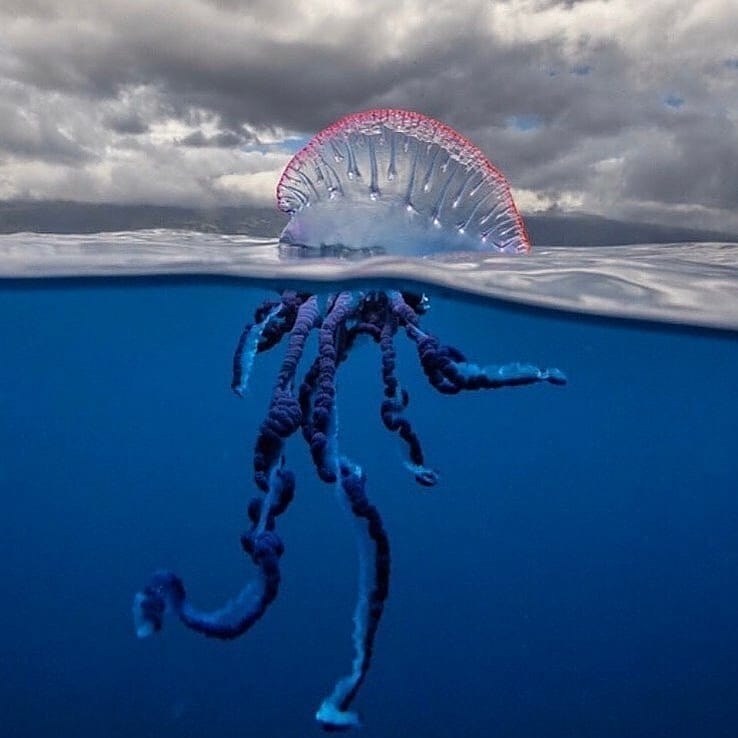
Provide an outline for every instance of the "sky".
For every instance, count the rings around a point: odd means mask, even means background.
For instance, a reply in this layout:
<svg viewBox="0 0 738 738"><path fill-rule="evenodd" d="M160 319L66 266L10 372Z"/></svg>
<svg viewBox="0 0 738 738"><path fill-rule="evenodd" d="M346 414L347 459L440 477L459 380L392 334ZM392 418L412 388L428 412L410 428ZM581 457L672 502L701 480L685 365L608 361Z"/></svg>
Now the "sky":
<svg viewBox="0 0 738 738"><path fill-rule="evenodd" d="M511 182L516 201L525 212L587 212L615 218L727 230L738 229L738 5L735 0L511 0L177 0L2 0L0 7L0 200L21 198L198 206L272 204L278 176L294 152L314 133L346 114L379 106L417 110L446 122L476 143Z"/></svg>

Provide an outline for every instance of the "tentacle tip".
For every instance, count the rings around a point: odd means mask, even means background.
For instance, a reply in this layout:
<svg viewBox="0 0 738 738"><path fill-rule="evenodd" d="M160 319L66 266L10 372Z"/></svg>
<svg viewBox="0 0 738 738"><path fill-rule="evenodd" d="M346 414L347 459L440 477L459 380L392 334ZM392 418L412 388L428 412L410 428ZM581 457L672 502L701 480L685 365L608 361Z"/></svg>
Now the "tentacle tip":
<svg viewBox="0 0 738 738"><path fill-rule="evenodd" d="M316 720L324 731L329 732L343 732L355 728L361 727L362 723L357 712L345 710L341 710L333 704L328 702L324 702L317 711L315 716Z"/></svg>
<svg viewBox="0 0 738 738"><path fill-rule="evenodd" d="M246 387L239 383L231 383L231 389L236 396L243 399L245 395Z"/></svg>
<svg viewBox="0 0 738 738"><path fill-rule="evenodd" d="M567 377L563 372L556 368L547 368L542 374L542 379L554 385L562 386L567 384Z"/></svg>
<svg viewBox="0 0 738 738"><path fill-rule="evenodd" d="M154 624L149 622L145 622L135 626L135 632L138 639L142 640L154 634L156 631Z"/></svg>
<svg viewBox="0 0 738 738"><path fill-rule="evenodd" d="M160 630L162 625L162 618L155 608L152 609L150 600L145 593L140 592L135 595L132 610L136 635L139 639L143 639L152 635Z"/></svg>
<svg viewBox="0 0 738 738"><path fill-rule="evenodd" d="M406 467L414 476L417 483L422 486L427 488L435 486L439 477L438 473L434 470L425 466L412 464L411 462L405 462Z"/></svg>
<svg viewBox="0 0 738 738"><path fill-rule="evenodd" d="M151 578L148 585L135 595L132 607L132 611L136 633L139 638L144 638L162 629L165 616L169 613L180 613L186 598L184 586L179 578L173 573L163 570L156 572Z"/></svg>

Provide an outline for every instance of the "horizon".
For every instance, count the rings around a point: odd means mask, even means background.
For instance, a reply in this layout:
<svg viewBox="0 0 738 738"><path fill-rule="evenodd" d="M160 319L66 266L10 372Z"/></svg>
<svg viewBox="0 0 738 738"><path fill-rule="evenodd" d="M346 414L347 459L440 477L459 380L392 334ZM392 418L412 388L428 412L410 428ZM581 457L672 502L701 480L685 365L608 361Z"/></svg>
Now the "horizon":
<svg viewBox="0 0 738 738"><path fill-rule="evenodd" d="M26 232L72 234L166 228L232 234L245 234L257 237L276 237L289 218L275 206L245 205L217 205L194 207L140 203L97 203L60 200L0 200L0 235ZM553 209L546 212L522 213L533 244L554 246L613 245L702 241L738 242L738 232L724 231L668 225L651 222L622 220L579 211L567 212Z"/></svg>

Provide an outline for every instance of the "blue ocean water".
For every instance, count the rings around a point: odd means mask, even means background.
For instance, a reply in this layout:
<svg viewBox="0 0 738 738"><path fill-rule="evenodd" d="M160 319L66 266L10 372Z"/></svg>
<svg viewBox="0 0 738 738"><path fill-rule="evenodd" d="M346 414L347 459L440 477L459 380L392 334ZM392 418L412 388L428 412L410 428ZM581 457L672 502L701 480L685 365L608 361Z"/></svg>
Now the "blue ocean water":
<svg viewBox="0 0 738 738"><path fill-rule="evenodd" d="M401 447L381 426L379 355L374 345L360 346L338 375L341 449L366 468L371 499L382 511L392 544L392 582L371 671L357 702L368 738L475 736L547 737L735 736L738 724L738 469L737 333L731 331L624 320L478 300L432 291L424 326L480 363L528 361L565 370L570 384L440 396L426 384L411 344L399 339L398 372L411 397L408 413L441 480L431 493L418 488L402 465ZM180 572L197 604L214 607L236 592L253 571L238 542L251 494L251 451L282 354L281 348L257 357L249 395L241 401L229 389L232 350L243 325L268 291L265 285L211 276L0 281L0 481L4 502L0 525L0 558L4 570L0 665L3 736L274 736L322 734L311 717L337 676L347 672L357 565L350 524L330 488L318 481L301 440L293 438L286 450L298 481L296 500L279 522L286 548L280 597L255 629L234 643L213 642L169 622L160 637L139 641L133 636L131 597L159 566Z"/></svg>

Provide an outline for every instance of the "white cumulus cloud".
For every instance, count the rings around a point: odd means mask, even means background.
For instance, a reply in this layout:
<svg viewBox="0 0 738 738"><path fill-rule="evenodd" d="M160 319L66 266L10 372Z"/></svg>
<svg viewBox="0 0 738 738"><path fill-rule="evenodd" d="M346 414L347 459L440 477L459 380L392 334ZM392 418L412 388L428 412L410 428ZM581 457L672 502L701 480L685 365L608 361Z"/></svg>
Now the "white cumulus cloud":
<svg viewBox="0 0 738 738"><path fill-rule="evenodd" d="M348 112L382 106L409 108L440 118L474 140L510 178L524 209L556 208L729 230L738 228L738 135L738 5L732 0L661 0L656 4L627 0L435 0L313 1L298 3L281 0L181 0L176 5L139 0L3 0L0 17L0 197L164 204L263 204L271 202L279 174L298 141Z"/></svg>

